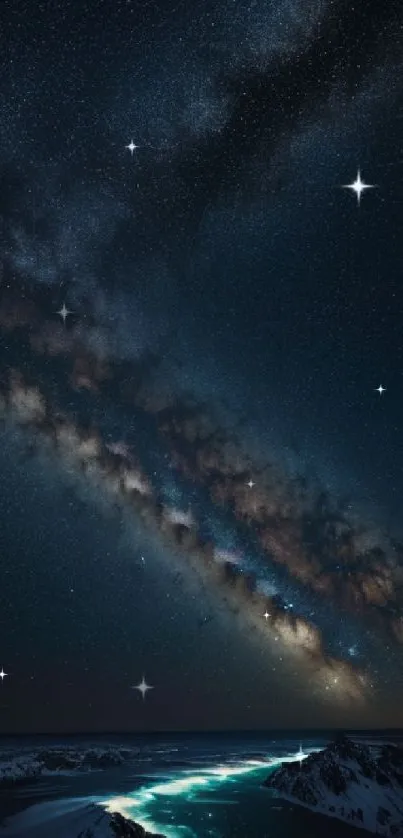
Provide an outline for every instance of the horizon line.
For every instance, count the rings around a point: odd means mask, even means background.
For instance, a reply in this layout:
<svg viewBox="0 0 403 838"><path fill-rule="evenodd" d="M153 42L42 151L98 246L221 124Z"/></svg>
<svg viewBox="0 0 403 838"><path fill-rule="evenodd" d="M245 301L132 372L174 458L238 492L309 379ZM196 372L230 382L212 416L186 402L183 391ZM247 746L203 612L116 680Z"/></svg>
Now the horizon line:
<svg viewBox="0 0 403 838"><path fill-rule="evenodd" d="M272 735L284 733L291 734L317 734L345 732L350 733L403 733L403 727L365 727L355 728L334 726L330 727L261 728L225 729L221 728L201 729L152 729L148 730L138 729L85 730L53 731L0 731L0 738L7 737L37 737L46 736L50 737L63 736L67 737L80 736L110 736L123 735L132 736L181 735L236 735L249 734Z"/></svg>

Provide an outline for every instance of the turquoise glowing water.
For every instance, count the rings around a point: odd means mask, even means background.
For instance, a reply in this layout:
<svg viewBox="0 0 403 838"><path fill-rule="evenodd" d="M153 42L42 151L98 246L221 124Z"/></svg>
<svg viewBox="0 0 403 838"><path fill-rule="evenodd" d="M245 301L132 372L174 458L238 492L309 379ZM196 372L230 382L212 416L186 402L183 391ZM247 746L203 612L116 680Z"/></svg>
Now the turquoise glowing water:
<svg viewBox="0 0 403 838"><path fill-rule="evenodd" d="M331 736L304 736L300 752L300 739L251 733L242 735L224 734L178 734L83 738L24 742L24 747L29 751L39 747L66 744L76 747L107 744L133 747L137 752L131 761L116 768L82 774L50 776L17 788L10 793L0 790L0 835L28 838L75 838L81 829L70 830L68 817L77 818L89 803L95 803L111 811L117 811L139 823L149 832L157 832L169 838L324 838L357 838L357 831L336 821L310 813L277 799L261 782L282 762L299 760L309 753L324 748ZM6 818L5 832L1 827L1 817Z"/></svg>
<svg viewBox="0 0 403 838"><path fill-rule="evenodd" d="M161 833L168 838L220 838L224 835L233 834L234 825L229 832L231 820L248 824L248 836L252 838L253 832L252 820L257 820L258 835L262 834L262 820L268 819L268 811L273 799L267 790L262 787L263 780L282 762L302 761L310 752L321 749L312 747L305 752L301 748L288 755L226 762L197 770L184 770L172 772L171 776L144 785L131 794L103 800L102 804L109 812L117 811L141 824L147 831ZM237 807L236 816L229 815L228 809L231 805ZM253 801L254 818L251 818L251 797ZM256 818L258 808L262 808L261 817Z"/></svg>

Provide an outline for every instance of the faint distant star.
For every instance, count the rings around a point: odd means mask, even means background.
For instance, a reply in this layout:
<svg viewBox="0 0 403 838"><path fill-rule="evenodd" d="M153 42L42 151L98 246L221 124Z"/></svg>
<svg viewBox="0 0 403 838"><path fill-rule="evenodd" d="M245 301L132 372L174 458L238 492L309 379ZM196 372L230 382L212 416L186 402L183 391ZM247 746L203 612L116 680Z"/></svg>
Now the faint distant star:
<svg viewBox="0 0 403 838"><path fill-rule="evenodd" d="M248 483L247 484L249 487L250 488L252 489L255 484L251 479L250 479Z"/></svg>
<svg viewBox="0 0 403 838"><path fill-rule="evenodd" d="M133 687L131 688L133 689L137 689L142 695L144 701L145 698L146 692L154 688L146 683L144 674L142 680L140 684Z"/></svg>
<svg viewBox="0 0 403 838"><path fill-rule="evenodd" d="M138 147L133 141L132 139L130 143L125 147L131 152L131 156L133 156L134 150L136 150Z"/></svg>
<svg viewBox="0 0 403 838"><path fill-rule="evenodd" d="M374 185L370 185L363 182L361 178L360 170L358 170L356 181L352 183L344 186L344 188L348 188L355 192L357 196L357 202L360 206L361 195L365 189L374 188Z"/></svg>
<svg viewBox="0 0 403 838"><path fill-rule="evenodd" d="M64 324L65 324L67 316L73 313L69 310L66 307L65 303L63 303L63 305L61 309L56 313L59 314L62 319Z"/></svg>
<svg viewBox="0 0 403 838"><path fill-rule="evenodd" d="M5 679L3 678L7 676L7 673L5 673L3 667L0 673L0 677L2 680L2 681Z"/></svg>
<svg viewBox="0 0 403 838"><path fill-rule="evenodd" d="M384 386L380 385L377 389L376 387L377 393L378 391L381 396L382 394L382 393L387 389L382 387Z"/></svg>

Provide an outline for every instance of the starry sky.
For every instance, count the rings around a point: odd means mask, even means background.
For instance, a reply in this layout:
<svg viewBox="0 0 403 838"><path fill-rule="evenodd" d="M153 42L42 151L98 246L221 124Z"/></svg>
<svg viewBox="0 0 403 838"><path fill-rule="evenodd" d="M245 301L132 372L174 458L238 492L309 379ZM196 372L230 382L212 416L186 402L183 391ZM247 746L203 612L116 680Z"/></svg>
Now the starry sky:
<svg viewBox="0 0 403 838"><path fill-rule="evenodd" d="M203 4L179 0L2 1L0 52L0 732L14 732L403 726L403 529L401 521L403 397L403 293L401 284L403 204L403 10L392 0L204 0ZM350 188L359 176L369 189ZM135 690L144 678L151 691Z"/></svg>

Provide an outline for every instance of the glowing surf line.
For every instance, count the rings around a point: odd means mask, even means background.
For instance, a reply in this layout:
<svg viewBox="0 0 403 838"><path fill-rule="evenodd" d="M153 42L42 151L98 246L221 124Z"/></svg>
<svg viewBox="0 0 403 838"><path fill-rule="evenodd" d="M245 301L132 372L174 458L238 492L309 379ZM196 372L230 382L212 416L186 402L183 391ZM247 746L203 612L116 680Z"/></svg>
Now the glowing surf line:
<svg viewBox="0 0 403 838"><path fill-rule="evenodd" d="M235 778L253 772L272 768L283 763L300 762L307 758L310 753L321 751L323 748L312 748L305 754L300 746L298 753L280 758L274 757L263 760L246 760L236 765L222 765L207 769L203 769L196 773L184 771L177 776L162 782L142 787L130 796L118 796L99 802L110 813L119 813L126 818L134 820L146 830L152 833L158 832L169 838L183 838L184 834L191 836L196 834L189 827L177 824L173 827L168 824L156 823L147 811L150 806L159 797L173 797L184 796L189 803L194 800L198 791L210 791L218 787L225 782L230 782Z"/></svg>

